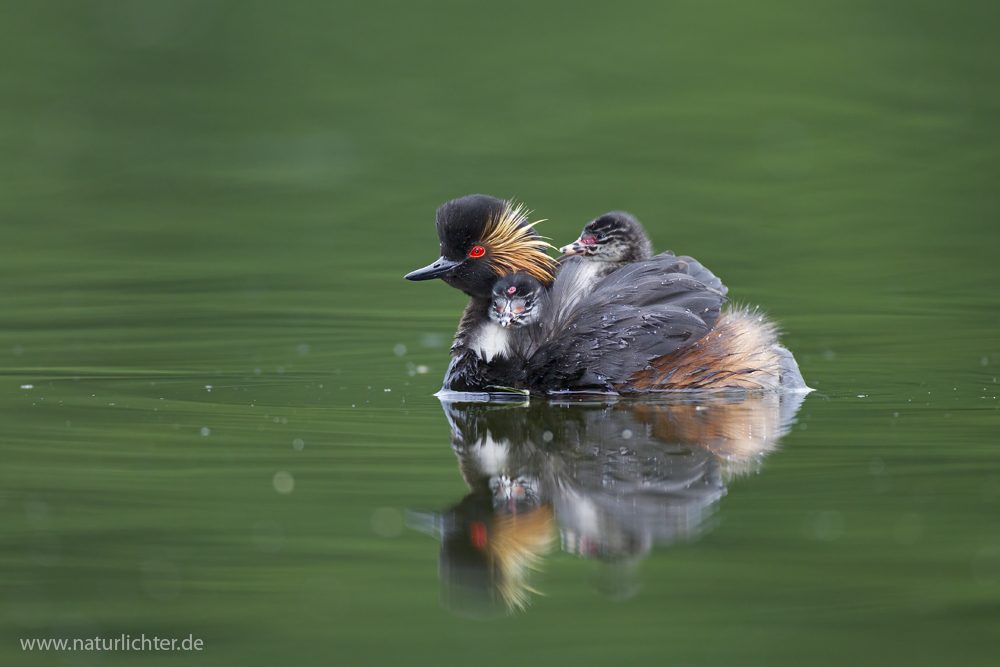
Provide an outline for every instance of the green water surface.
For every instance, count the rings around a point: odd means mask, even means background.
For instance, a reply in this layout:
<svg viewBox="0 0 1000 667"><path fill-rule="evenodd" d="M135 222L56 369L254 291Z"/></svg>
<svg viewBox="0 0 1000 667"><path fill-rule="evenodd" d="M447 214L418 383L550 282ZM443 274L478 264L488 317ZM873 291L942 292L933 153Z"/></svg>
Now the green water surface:
<svg viewBox="0 0 1000 667"><path fill-rule="evenodd" d="M368 664L993 665L1000 650L1000 196L1000 6L986 2L874 2L366 3L107 0L5 4L0 11L0 657L2 665L364 665ZM432 214L440 203L475 191L524 201L556 245L570 242L589 219L622 208L643 220L658 249L692 255L721 277L738 303L759 304L779 322L811 388L787 434L735 475L690 536L653 546L620 586L606 583L609 563L568 551L560 539L541 561L527 608L489 620L467 619L440 604L439 540L414 528L414 517L444 512L468 494L438 391L464 296L442 283L407 283L401 275L438 257ZM203 639L201 652L23 651L21 639L124 635ZM509 407L547 419L581 407Z"/></svg>

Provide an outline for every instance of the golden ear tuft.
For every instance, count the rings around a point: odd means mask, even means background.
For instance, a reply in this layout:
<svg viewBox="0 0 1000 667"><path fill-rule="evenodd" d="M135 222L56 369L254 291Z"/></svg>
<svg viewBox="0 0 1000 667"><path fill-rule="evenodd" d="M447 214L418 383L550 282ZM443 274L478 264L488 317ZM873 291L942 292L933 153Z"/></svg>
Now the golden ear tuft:
<svg viewBox="0 0 1000 667"><path fill-rule="evenodd" d="M545 286L550 287L554 281L557 262L545 252L548 248L557 249L535 233L533 228L540 220L524 224L529 213L523 205L507 201L503 210L491 219L486 236L482 241L490 250L488 261L497 274L525 273L535 278Z"/></svg>

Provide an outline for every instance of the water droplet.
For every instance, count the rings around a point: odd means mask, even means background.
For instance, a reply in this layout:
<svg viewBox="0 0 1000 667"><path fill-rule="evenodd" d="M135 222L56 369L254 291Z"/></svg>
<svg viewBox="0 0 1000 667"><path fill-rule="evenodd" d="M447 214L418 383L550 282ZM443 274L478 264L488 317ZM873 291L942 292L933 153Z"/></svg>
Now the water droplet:
<svg viewBox="0 0 1000 667"><path fill-rule="evenodd" d="M202 427L200 430L201 435L204 436L209 436L211 432L209 428L207 427Z"/></svg>
<svg viewBox="0 0 1000 667"><path fill-rule="evenodd" d="M300 438L295 438L293 441L293 448L297 451L302 451L305 445L304 440Z"/></svg>
<svg viewBox="0 0 1000 667"><path fill-rule="evenodd" d="M286 471L277 471L273 478L273 485L275 490L279 493L285 495L289 494L294 490L295 482L292 474Z"/></svg>

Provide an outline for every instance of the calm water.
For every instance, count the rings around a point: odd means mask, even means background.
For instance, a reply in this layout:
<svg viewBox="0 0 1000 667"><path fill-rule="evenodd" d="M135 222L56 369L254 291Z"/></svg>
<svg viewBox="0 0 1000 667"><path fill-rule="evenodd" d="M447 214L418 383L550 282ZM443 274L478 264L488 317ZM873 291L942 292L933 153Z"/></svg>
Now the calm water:
<svg viewBox="0 0 1000 667"><path fill-rule="evenodd" d="M1000 224L1000 53L995 46L1000 13L992 3L855 2L801 7L798 3L566 4L486 10L459 3L419 6L111 0L99 3L25 3L0 9L0 411L0 663L21 665L160 664L600 664L641 660L667 664L994 664L1000 644ZM735 300L763 306L779 321L813 391L800 406L761 397L606 404L444 405L435 398L464 298L442 283L405 283L401 275L436 258L433 211L444 200L474 192L521 199L556 243L567 243L593 216L620 207L643 219L657 247L694 256L723 278ZM203 639L201 653L23 652L19 639L125 635ZM479 526L508 536L504 582L485 582L475 564L486 548ZM522 520L499 524L512 506Z"/></svg>

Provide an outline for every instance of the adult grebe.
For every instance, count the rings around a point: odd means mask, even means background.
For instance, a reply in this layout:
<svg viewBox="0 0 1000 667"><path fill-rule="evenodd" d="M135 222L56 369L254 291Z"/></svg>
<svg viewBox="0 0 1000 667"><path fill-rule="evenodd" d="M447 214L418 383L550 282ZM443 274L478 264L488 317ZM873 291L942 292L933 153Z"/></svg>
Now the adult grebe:
<svg viewBox="0 0 1000 667"><path fill-rule="evenodd" d="M580 274L588 269L579 262L568 263L556 275L557 263L544 252L548 245L538 236L520 208L486 195L471 195L441 205L436 215L442 257L432 264L405 276L410 280L442 279L470 296L451 349L452 359L442 388L462 392L481 392L497 386L527 389L536 394L566 391L590 391L627 393L692 389L762 390L805 387L792 355L778 344L776 328L761 314L740 308L721 315L720 308L726 300L724 285L697 262L665 253L648 260L627 264L600 281L587 294ZM527 328L532 341L513 345L512 332L491 319L490 310L496 281L512 274L522 274L538 282L532 294L542 299L535 323ZM707 285L699 276L719 286Z"/></svg>

